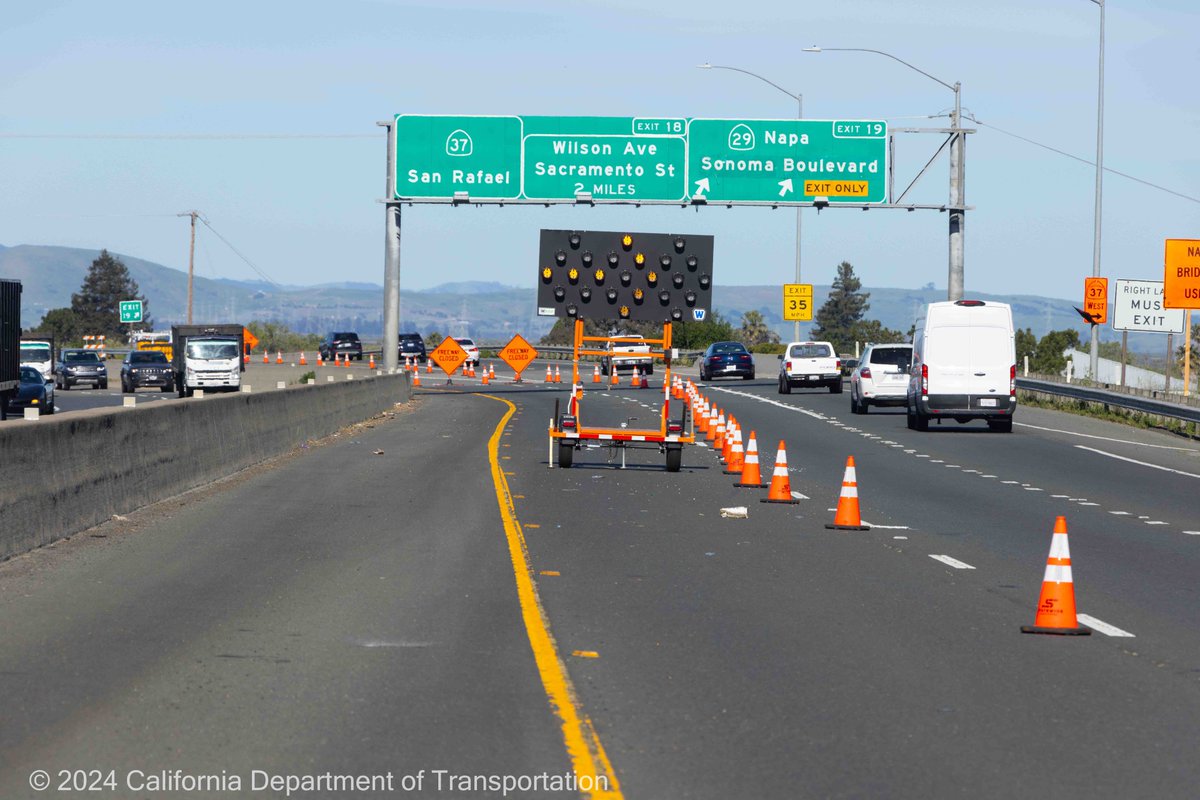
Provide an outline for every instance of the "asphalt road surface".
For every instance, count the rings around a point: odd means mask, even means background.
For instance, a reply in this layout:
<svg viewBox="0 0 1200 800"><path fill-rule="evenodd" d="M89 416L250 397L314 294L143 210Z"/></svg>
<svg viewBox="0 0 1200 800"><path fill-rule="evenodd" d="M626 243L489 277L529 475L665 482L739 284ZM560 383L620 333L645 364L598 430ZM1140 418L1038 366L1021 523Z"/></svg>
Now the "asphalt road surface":
<svg viewBox="0 0 1200 800"><path fill-rule="evenodd" d="M811 390L779 396L772 381L717 383L702 389L757 434L766 476L780 438L786 441L795 506L759 504L766 491L737 489L708 448L686 448L682 472L667 474L658 451L630 451L625 470L607 449L580 450L572 469L548 469L546 429L562 387L493 385L457 378L453 387L428 384L412 408L203 491L147 509L0 566L0 676L7 700L0 736L0 797L47 796L28 789L32 770L111 769L124 782L129 771L395 774L394 791L292 796L499 797L501 792L435 785L433 769L469 775L595 774L609 781L609 792L583 796L643 798L956 797L1192 797L1200 783L1200 637L1196 575L1200 572L1200 446L1177 437L1022 407L1014 434L992 434L980 423L907 431L902 410L850 415L848 396ZM1055 516L1068 519L1078 607L1097 632L1089 637L1029 636ZM586 412L611 419L653 418L661 392L623 389L587 392ZM849 455L855 456L865 532L827 531ZM574 797L582 793L542 788L515 797ZM427 770L421 790L403 791L400 779ZM722 519L721 507L747 506L748 519ZM116 797L184 796L130 790L122 782Z"/></svg>

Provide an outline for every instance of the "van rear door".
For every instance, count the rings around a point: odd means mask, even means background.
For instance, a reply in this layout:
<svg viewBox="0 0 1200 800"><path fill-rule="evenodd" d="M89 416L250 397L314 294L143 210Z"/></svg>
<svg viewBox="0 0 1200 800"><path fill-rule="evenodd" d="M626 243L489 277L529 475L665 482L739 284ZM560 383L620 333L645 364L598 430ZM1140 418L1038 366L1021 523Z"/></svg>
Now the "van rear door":
<svg viewBox="0 0 1200 800"><path fill-rule="evenodd" d="M1010 369L1013 363L1012 340L1008 329L990 324L990 320L980 320L970 328L970 367L968 378L969 394L986 398L997 397L997 408L1008 403L1010 376Z"/></svg>
<svg viewBox="0 0 1200 800"><path fill-rule="evenodd" d="M928 331L925 346L925 364L928 369L930 392L938 395L965 395L970 394L971 344L969 324L931 327Z"/></svg>

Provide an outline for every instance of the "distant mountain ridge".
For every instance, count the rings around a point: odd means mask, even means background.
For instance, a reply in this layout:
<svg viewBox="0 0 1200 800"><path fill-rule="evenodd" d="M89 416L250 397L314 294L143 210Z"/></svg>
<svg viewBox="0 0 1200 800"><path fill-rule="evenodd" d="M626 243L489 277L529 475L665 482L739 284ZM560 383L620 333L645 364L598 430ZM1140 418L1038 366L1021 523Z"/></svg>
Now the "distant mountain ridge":
<svg viewBox="0 0 1200 800"><path fill-rule="evenodd" d="M346 281L312 286L279 286L265 282L203 277L195 276L194 318L198 321L223 322L231 321L278 320L299 331L355 330L366 338L377 337L382 333L382 285L365 282ZM401 289L401 330L471 336L486 342L505 341L516 332L535 341L547 332L555 320L535 315L535 289L487 281L448 282L425 290ZM67 306L99 250L36 245L0 246L0 277L18 278L24 282L22 324L26 329L36 325L48 309ZM186 316L186 272L115 252L149 300L149 311L159 328L182 322ZM770 327L786 340L791 338L793 324L782 320L781 286L715 286L714 308L737 327L744 311L759 310ZM1030 327L1038 337L1050 330L1073 329L1086 333L1071 301L1030 295L1000 295L971 292L970 297L1011 303L1017 328ZM884 326L907 332L921 306L946 298L944 289L863 288L870 293L868 318L878 319ZM1162 337L1146 334L1130 334L1130 349L1155 353L1166 348ZM814 308L819 308L830 292L829 286L814 286ZM1102 328L1103 339L1120 338L1109 328ZM807 337L810 323L801 323L801 335Z"/></svg>

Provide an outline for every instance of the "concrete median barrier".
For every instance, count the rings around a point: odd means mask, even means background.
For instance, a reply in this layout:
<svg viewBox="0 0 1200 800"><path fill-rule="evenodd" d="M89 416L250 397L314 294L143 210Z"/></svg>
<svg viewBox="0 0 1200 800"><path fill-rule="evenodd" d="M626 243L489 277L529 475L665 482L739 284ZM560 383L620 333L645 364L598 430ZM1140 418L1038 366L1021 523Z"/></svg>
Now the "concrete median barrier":
<svg viewBox="0 0 1200 800"><path fill-rule="evenodd" d="M402 373L351 381L298 386L280 392L215 394L201 399L163 401L133 408L95 409L28 422L14 421L0 428L0 452L4 453L5 478L0 483L0 560L52 542L120 514L209 483L389 409L413 396L409 375Z"/></svg>

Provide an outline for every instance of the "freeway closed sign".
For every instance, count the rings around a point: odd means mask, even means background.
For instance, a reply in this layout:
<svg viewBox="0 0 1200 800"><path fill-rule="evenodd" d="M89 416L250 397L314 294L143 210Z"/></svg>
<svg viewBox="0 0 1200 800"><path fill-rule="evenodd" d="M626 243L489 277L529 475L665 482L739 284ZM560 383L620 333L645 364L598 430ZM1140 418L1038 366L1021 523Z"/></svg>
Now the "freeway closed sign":
<svg viewBox="0 0 1200 800"><path fill-rule="evenodd" d="M881 121L684 119L680 118L396 115L394 128L396 155L393 199L455 200L501 201L518 199L572 202L582 195L596 201L688 202L693 199L720 202L784 203L822 201L860 205L886 202L887 126Z"/></svg>

